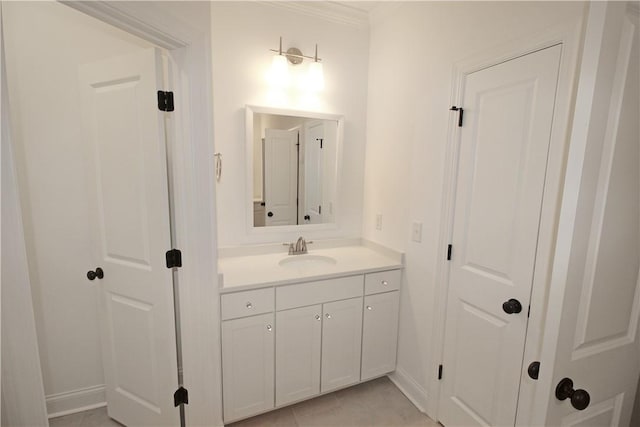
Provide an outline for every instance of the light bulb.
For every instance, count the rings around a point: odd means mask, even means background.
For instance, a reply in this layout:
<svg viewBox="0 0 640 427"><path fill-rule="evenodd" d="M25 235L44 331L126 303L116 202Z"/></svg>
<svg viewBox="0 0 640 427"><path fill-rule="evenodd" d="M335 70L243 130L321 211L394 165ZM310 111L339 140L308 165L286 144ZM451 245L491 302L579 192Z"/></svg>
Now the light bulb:
<svg viewBox="0 0 640 427"><path fill-rule="evenodd" d="M289 72L288 68L287 59L284 55L274 55L272 61L271 67L269 71L268 79L270 84L277 87L284 87L288 86L289 82Z"/></svg>
<svg viewBox="0 0 640 427"><path fill-rule="evenodd" d="M318 62L312 62L309 66L307 84L307 88L312 91L319 91L323 90L325 86L324 83L323 68L322 63Z"/></svg>

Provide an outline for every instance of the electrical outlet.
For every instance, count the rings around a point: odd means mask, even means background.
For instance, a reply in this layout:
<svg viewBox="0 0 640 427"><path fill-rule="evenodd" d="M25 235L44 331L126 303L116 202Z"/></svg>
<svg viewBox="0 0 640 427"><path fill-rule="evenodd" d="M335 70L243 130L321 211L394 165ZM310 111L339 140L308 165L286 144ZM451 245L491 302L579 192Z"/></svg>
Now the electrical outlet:
<svg viewBox="0 0 640 427"><path fill-rule="evenodd" d="M376 217L376 225L375 223L376 230L382 230L382 214L377 214Z"/></svg>
<svg viewBox="0 0 640 427"><path fill-rule="evenodd" d="M420 222L413 222L411 231L412 239L415 242L421 242L422 238L422 223Z"/></svg>

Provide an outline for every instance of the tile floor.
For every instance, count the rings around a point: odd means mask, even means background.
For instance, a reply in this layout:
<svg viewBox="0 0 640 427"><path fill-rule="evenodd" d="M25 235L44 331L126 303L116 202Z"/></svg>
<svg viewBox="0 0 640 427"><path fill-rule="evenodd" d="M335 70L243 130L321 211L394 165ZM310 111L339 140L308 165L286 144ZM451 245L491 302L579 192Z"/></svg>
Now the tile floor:
<svg viewBox="0 0 640 427"><path fill-rule="evenodd" d="M49 422L50 427L80 427L78 426L87 427L122 427L122 425L108 417L106 407L103 407L92 410L50 419Z"/></svg>
<svg viewBox="0 0 640 427"><path fill-rule="evenodd" d="M228 425L227 427L252 427L263 426L294 427L311 426L334 427L359 426L377 426L382 427L413 426L442 427L438 423L432 420L418 410L395 386L386 376L375 380L322 396L268 413Z"/></svg>
<svg viewBox="0 0 640 427"><path fill-rule="evenodd" d="M228 425L228 427L255 427L259 426L290 427L316 426L327 427L368 426L387 427L419 427L441 427L440 425L423 414L399 391L387 377L378 379L303 402L258 416ZM119 423L112 420L107 416L106 407L57 418L50 420L50 427L122 427Z"/></svg>

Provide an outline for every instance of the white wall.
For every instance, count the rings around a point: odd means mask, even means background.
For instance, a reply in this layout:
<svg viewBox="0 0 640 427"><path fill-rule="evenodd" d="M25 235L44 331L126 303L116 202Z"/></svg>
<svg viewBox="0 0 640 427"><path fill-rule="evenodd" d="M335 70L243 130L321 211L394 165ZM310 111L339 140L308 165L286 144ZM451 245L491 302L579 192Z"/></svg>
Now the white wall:
<svg viewBox="0 0 640 427"><path fill-rule="evenodd" d="M251 214L245 205L246 179L244 106L248 104L345 115L343 155L343 173L341 184L339 230L310 233L305 230L304 235L309 238L350 237L360 236L361 231L367 85L368 47L368 31L269 5L251 2L213 2L212 7L212 30L214 109L214 126L216 149L223 157L223 174L221 182L217 184L218 228L219 248L244 244L293 240L302 233L284 233L275 231L252 236L246 228L246 216ZM317 42L320 56L323 60L326 88L315 101L303 96L292 88L281 98L276 97L265 80L265 73L270 65L273 53L268 49L278 49L279 36L283 36L283 50L295 45L306 55L312 55Z"/></svg>
<svg viewBox="0 0 640 427"><path fill-rule="evenodd" d="M59 3L20 2L3 4L10 104L15 139L16 157L38 339L49 414L104 402L103 377L98 320L98 283L86 280L86 272L96 267L90 253L89 228L86 194L90 189L85 186L85 148L80 131L80 99L77 86L77 65L131 52L149 45Z"/></svg>
<svg viewBox="0 0 640 427"><path fill-rule="evenodd" d="M405 283L402 294L397 378L422 408L433 414L433 408L429 409L429 390L436 380L437 361L432 359L434 349L432 341L435 308L436 271L438 264L444 260L444 253L438 253L440 231L445 157L454 64L515 39L520 39L558 25L571 28L582 18L583 4L575 2L496 2L408 2L401 5L386 5L374 11L371 30L367 122L367 139L363 228L364 237L406 253ZM411 221L423 222L422 244L410 241ZM383 230L375 230L375 214L383 214Z"/></svg>

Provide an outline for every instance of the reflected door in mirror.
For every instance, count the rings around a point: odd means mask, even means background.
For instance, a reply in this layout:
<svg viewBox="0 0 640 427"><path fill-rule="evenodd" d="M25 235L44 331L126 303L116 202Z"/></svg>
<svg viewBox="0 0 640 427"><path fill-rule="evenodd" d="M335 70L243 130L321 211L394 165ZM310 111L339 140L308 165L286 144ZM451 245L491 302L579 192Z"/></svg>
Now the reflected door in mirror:
<svg viewBox="0 0 640 427"><path fill-rule="evenodd" d="M305 201L302 221L299 221L300 224L317 224L322 223L322 212L323 162L324 136L324 124L321 120L305 124L304 165L304 197L301 199Z"/></svg>
<svg viewBox="0 0 640 427"><path fill-rule="evenodd" d="M298 142L299 132L295 130L266 129L264 144L264 195L266 216L265 221L265 226L282 225L293 225L297 224L298 154Z"/></svg>

